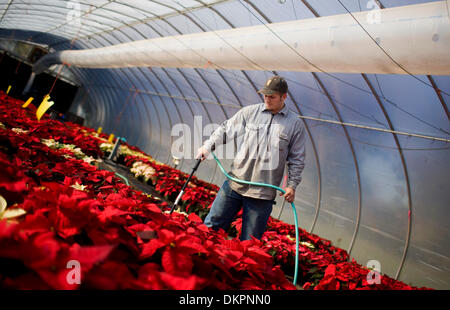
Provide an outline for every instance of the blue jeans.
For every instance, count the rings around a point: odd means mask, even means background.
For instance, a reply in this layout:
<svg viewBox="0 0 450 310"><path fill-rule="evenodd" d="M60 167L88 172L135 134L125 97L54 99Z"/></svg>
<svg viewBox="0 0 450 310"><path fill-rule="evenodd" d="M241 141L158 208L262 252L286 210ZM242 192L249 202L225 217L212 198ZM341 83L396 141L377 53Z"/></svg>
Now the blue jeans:
<svg viewBox="0 0 450 310"><path fill-rule="evenodd" d="M217 230L221 228L227 232L237 213L243 208L241 240L249 240L252 236L260 240L265 231L268 220L273 208L274 200L267 200L248 197L243 196L231 189L228 180L226 180L220 189L212 205L209 213L205 219L204 224L207 226Z"/></svg>

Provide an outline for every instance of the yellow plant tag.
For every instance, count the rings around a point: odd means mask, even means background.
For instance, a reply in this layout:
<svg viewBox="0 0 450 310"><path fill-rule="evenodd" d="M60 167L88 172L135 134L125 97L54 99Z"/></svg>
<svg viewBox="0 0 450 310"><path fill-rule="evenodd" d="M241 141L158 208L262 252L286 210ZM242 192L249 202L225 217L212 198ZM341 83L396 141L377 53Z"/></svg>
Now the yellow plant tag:
<svg viewBox="0 0 450 310"><path fill-rule="evenodd" d="M42 102L38 108L36 112L36 115L38 120L38 122L41 118L45 113L45 112L55 103L51 101L47 101L50 99L50 96L47 94L44 98Z"/></svg>
<svg viewBox="0 0 450 310"><path fill-rule="evenodd" d="M10 84L7 89L6 94L9 94L10 91L12 86Z"/></svg>
<svg viewBox="0 0 450 310"><path fill-rule="evenodd" d="M32 101L32 100L35 98L31 97L22 105L22 109L23 108L29 107L28 106Z"/></svg>
<svg viewBox="0 0 450 310"><path fill-rule="evenodd" d="M97 133L100 134L102 131L102 127L98 127Z"/></svg>
<svg viewBox="0 0 450 310"><path fill-rule="evenodd" d="M112 143L114 138L114 134L110 134L109 139L108 137L108 142Z"/></svg>

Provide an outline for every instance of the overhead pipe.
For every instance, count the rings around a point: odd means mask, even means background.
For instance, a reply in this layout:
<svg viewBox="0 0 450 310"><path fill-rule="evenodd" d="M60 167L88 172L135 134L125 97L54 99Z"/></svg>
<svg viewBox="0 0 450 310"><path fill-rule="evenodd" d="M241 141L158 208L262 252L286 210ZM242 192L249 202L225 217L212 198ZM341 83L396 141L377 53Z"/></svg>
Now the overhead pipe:
<svg viewBox="0 0 450 310"><path fill-rule="evenodd" d="M88 68L157 67L293 71L308 72L327 72L432 75L450 75L450 20L448 12L448 0L391 8L375 11L368 11L337 15L216 31L164 37L130 42L106 47L84 50L66 50L44 56L33 66L33 71L37 73L44 72L51 64L64 64Z"/></svg>

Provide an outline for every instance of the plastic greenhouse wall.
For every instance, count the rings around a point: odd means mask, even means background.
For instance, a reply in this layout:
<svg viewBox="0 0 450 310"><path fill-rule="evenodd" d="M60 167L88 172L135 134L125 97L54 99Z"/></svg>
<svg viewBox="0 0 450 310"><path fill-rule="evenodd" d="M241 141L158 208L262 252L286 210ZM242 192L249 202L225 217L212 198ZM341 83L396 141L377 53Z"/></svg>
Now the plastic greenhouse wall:
<svg viewBox="0 0 450 310"><path fill-rule="evenodd" d="M450 75L355 73L228 69L202 67L190 68L177 67L83 68L70 66L70 72L82 86L71 108L72 112L86 119L85 125L126 138L128 143L137 146L161 162L172 164L172 145L179 136L174 130L177 124L185 124L190 130L191 158L195 155L196 147L209 136L204 131L208 125L219 124L247 105L262 102L262 98L256 92L270 76L277 74L286 78L289 84L288 107L301 118L307 131L307 154L303 180L297 189L295 203L301 227L331 241L337 246L346 250L362 265L371 260L379 260L381 271L406 283L440 289L450 289L450 232L449 228L450 122L448 107L450 100ZM0 39L46 44L53 51L90 49L147 39L208 32L274 23L354 13L379 13L388 8L430 3L439 1L410 0L380 1L376 8L371 1L286 0L234 1L168 1L165 5L151 1L99 1L89 4L78 1L47 1L44 6L38 1L25 1L8 5L8 1L0 1L0 9L4 14L0 22ZM212 159L199 166L197 177L220 186L225 179ZM278 198L272 216L293 224L292 211ZM183 158L178 168L189 173L195 163L194 159ZM430 46L438 40L450 45L450 37L429 37ZM80 17L78 23L71 22L66 16ZM229 170L232 160L223 160L224 167ZM24 2L33 10L25 15ZM448 59L442 59L442 65L449 64Z"/></svg>

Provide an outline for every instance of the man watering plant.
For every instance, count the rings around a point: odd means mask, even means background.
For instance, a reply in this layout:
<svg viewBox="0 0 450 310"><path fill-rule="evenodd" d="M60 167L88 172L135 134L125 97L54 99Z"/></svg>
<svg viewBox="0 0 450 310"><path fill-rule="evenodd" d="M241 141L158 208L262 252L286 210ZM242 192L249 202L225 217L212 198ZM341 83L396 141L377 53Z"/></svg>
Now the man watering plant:
<svg viewBox="0 0 450 310"><path fill-rule="evenodd" d="M242 143L238 143L238 150L231 167L230 175L237 179L280 186L286 163L288 167L288 177L284 197L289 202L294 201L296 188L300 182L305 160L305 129L297 115L290 111L285 103L288 87L287 82L282 77L274 76L268 80L263 88L257 92L264 95L264 103L251 105L243 108L230 118L222 123L204 143L198 150L196 158L204 160L210 154L212 147L236 139L241 139ZM216 230L221 229L228 230L237 213L243 208L241 240L247 240L253 237L260 239L265 231L268 219L272 211L273 204L275 204L276 190L271 188L237 183L227 179L223 184L218 193L205 220L206 225Z"/></svg>

